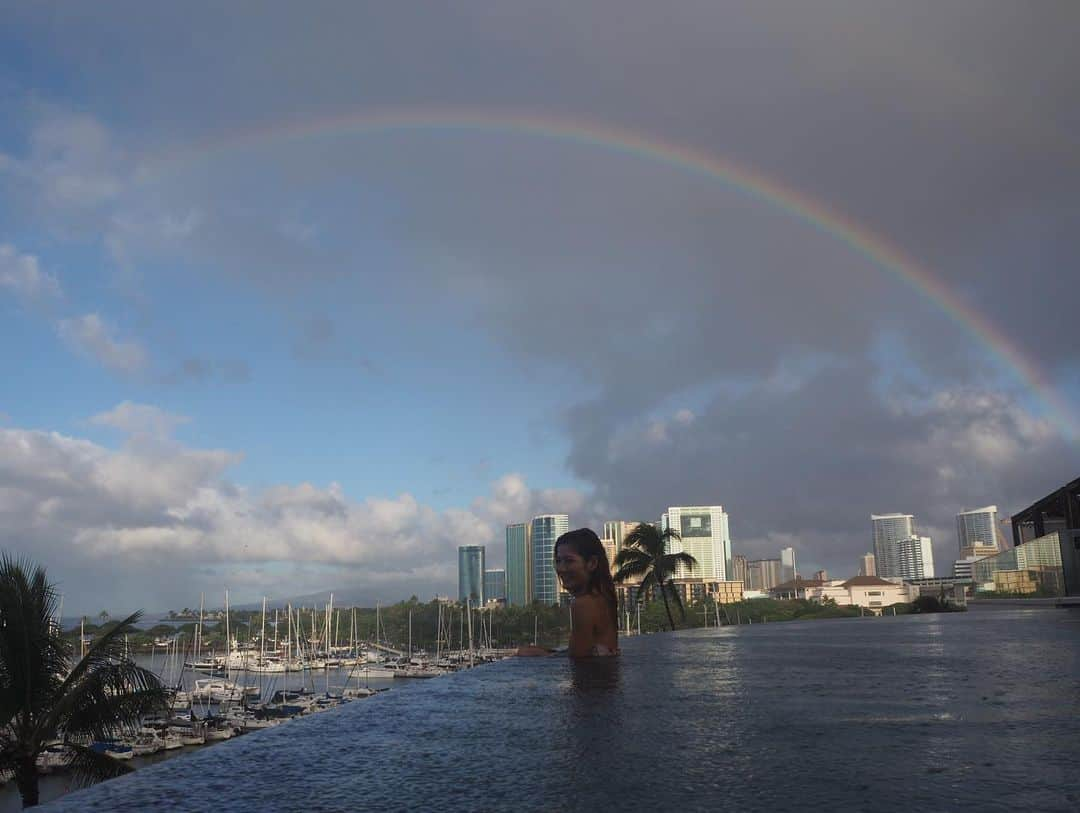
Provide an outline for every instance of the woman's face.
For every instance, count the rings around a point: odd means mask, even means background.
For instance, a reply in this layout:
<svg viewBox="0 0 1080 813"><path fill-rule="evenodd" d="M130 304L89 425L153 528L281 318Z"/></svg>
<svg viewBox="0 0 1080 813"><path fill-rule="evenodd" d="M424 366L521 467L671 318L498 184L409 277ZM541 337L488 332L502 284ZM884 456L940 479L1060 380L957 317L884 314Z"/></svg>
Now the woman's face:
<svg viewBox="0 0 1080 813"><path fill-rule="evenodd" d="M571 545L565 544L557 548L555 559L555 570L565 589L570 593L576 595L584 592L587 588L591 572L597 568L597 562L595 558L587 560L577 553Z"/></svg>

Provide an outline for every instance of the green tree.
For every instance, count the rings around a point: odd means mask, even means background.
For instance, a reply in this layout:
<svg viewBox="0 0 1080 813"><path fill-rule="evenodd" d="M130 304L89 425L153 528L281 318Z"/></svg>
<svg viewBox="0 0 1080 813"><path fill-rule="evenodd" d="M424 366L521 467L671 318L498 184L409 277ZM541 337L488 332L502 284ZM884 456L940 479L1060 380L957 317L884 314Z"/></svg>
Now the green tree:
<svg viewBox="0 0 1080 813"><path fill-rule="evenodd" d="M686 616L679 591L675 589L672 580L679 564L693 567L698 564L696 558L686 552L668 553L670 542L681 540L679 532L672 528L662 531L647 523L642 523L627 535L615 560L618 569L613 578L617 582L623 582L630 578L641 577L637 600L641 602L650 589L655 589L660 593L671 629L676 629L669 602L669 593L679 609L681 616Z"/></svg>
<svg viewBox="0 0 1080 813"><path fill-rule="evenodd" d="M167 709L167 692L156 675L123 657L123 635L141 616L136 612L99 637L80 660L72 666L72 648L54 620L58 598L42 567L4 555L0 559L0 770L13 770L24 807L34 806L40 801L36 759L49 743L62 740L67 760L78 782L89 783L130 771L121 763L88 747L93 740L111 739L138 729L141 715Z"/></svg>

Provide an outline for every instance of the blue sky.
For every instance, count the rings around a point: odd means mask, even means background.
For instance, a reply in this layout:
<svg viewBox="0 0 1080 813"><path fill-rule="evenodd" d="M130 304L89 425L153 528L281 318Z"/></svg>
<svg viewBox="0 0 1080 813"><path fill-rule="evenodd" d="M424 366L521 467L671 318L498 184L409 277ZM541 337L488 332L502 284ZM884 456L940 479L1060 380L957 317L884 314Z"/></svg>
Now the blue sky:
<svg viewBox="0 0 1080 813"><path fill-rule="evenodd" d="M106 3L83 9L11 3L0 47L0 319L0 547L44 561L76 608L190 605L199 591L233 590L239 601L348 588L367 601L454 592L456 544L483 542L498 565L503 525L543 511L569 511L574 526L616 518L656 519L667 505L721 503L729 510L735 550L755 559L793 544L804 564L850 576L868 545L870 512L911 511L934 540L939 572L954 558L952 516L963 507L997 502L1007 514L1077 474L1078 447L1016 375L935 306L827 234L735 188L612 150L507 132L438 129L242 139L230 150L199 149L292 124L370 112L466 109L608 125L726 159L797 189L897 245L996 325L1078 407L1075 267L1080 256L1072 83L1069 32L1075 9L1041 10L1019 31L1004 10L930 7L917 26L900 11L840 3L810 10L679 8L661 19L651 5L601 2L512 10L473 3L452 11L358 5L299 20L290 5L187 5L182 13Z"/></svg>

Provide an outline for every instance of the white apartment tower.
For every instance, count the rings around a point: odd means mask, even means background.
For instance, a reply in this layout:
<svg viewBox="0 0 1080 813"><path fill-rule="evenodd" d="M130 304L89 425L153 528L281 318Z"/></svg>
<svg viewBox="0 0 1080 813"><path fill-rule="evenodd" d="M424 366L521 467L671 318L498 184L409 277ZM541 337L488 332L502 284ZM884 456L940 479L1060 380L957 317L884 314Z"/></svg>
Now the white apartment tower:
<svg viewBox="0 0 1080 813"><path fill-rule="evenodd" d="M894 513L896 514L871 515L873 533L875 564L878 577L926 578L934 576L933 552L930 538L916 535L913 515Z"/></svg>
<svg viewBox="0 0 1080 813"><path fill-rule="evenodd" d="M795 554L795 550L791 547L781 549L781 577L782 583L793 580L797 575Z"/></svg>
<svg viewBox="0 0 1080 813"><path fill-rule="evenodd" d="M669 507L661 519L661 531L672 527L681 534L681 542L672 542L668 552L684 551L694 556L698 563L696 568L678 567L676 578L702 578L726 581L730 579L732 558L728 516L720 505L709 506L691 506Z"/></svg>

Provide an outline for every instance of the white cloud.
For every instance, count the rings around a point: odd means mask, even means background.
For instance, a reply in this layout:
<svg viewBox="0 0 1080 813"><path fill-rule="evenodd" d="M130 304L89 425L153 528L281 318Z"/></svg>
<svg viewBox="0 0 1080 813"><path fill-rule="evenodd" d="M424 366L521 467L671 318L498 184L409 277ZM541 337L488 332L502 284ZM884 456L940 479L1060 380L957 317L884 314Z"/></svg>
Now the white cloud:
<svg viewBox="0 0 1080 813"><path fill-rule="evenodd" d="M61 287L56 277L41 268L36 256L28 254L20 254L12 244L0 244L0 288L8 289L21 299L28 300L36 300L61 297L62 292Z"/></svg>
<svg viewBox="0 0 1080 813"><path fill-rule="evenodd" d="M114 370L127 373L137 372L145 367L149 358L144 348L136 342L123 342L113 338L111 329L96 312L58 322L58 330L61 338L76 350L96 360L103 365Z"/></svg>
<svg viewBox="0 0 1080 813"><path fill-rule="evenodd" d="M160 437L146 443L145 432L167 433L184 419L151 406L126 402L90 420L133 433L118 450L57 433L14 428L0 429L0 547L31 555L70 579L73 574L109 572L132 587L131 600L162 606L154 590L190 590L184 579L196 580L201 567L212 569L211 584L220 584L226 573L240 573L274 595L291 595L325 585L345 585L360 578L371 584L391 584L401 597L436 584L444 591L452 589L456 546L466 543L489 544L497 557L506 522L528 520L535 512L564 511L580 523L586 497L573 489L532 490L520 475L509 474L493 482L490 493L466 506L438 510L405 493L390 497L349 498L339 485L281 484L255 490L228 481L227 472L242 456L226 450L192 449ZM94 594L98 586L88 582L73 588L80 593Z"/></svg>
<svg viewBox="0 0 1080 813"><path fill-rule="evenodd" d="M155 406L124 401L112 409L91 417L89 421L95 425L106 426L119 430L130 435L147 435L161 437L168 437L177 426L190 422L190 417L169 413Z"/></svg>
<svg viewBox="0 0 1080 813"><path fill-rule="evenodd" d="M105 126L92 116L49 110L29 134L30 149L26 159L9 161L10 169L36 187L44 202L51 207L66 209L84 209L96 207L117 198L123 187L121 169L123 159Z"/></svg>

